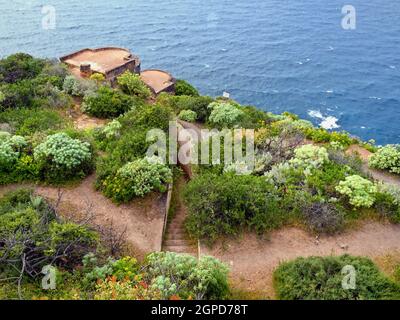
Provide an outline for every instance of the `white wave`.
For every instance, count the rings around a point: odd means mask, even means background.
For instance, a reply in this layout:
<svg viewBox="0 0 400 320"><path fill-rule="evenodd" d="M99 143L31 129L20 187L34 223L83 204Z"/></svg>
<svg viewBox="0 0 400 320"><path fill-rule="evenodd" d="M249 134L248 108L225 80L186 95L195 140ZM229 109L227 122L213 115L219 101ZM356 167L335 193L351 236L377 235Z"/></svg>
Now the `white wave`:
<svg viewBox="0 0 400 320"><path fill-rule="evenodd" d="M338 119L332 116L329 116L325 118L320 124L321 127L327 130L335 129L340 127L337 123Z"/></svg>
<svg viewBox="0 0 400 320"><path fill-rule="evenodd" d="M334 47L330 46L329 45L328 51L333 51L334 49Z"/></svg>
<svg viewBox="0 0 400 320"><path fill-rule="evenodd" d="M300 65L303 65L303 62L299 61L295 62Z"/></svg>
<svg viewBox="0 0 400 320"><path fill-rule="evenodd" d="M309 110L308 114L309 114L310 117L315 118L323 119L324 118L321 112L316 110Z"/></svg>
<svg viewBox="0 0 400 320"><path fill-rule="evenodd" d="M369 99L379 100L383 99L382 98L374 96L370 96Z"/></svg>
<svg viewBox="0 0 400 320"><path fill-rule="evenodd" d="M396 66L392 65L388 66L392 69L396 69Z"/></svg>
<svg viewBox="0 0 400 320"><path fill-rule="evenodd" d="M333 93L335 91L331 90L327 90L326 93Z"/></svg>
<svg viewBox="0 0 400 320"><path fill-rule="evenodd" d="M316 118L322 120L319 125L321 127L327 130L335 129L340 127L341 126L337 124L338 120L336 117L332 116L325 116L318 110L309 110L308 115L313 118Z"/></svg>

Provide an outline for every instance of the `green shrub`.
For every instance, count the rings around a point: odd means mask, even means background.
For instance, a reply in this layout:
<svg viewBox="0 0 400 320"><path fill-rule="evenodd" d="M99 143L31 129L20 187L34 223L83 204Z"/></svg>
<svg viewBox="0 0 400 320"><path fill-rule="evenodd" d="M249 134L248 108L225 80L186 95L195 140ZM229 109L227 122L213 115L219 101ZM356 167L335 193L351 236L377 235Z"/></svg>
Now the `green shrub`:
<svg viewBox="0 0 400 320"><path fill-rule="evenodd" d="M44 109L11 109L0 113L0 123L7 123L14 129L16 134L26 136L32 135L36 132L40 131L53 130L57 130L61 129L65 127L65 120L61 117L59 113L55 111Z"/></svg>
<svg viewBox="0 0 400 320"><path fill-rule="evenodd" d="M350 137L349 133L345 132L346 131L340 132L335 132L337 131L330 132L325 129L321 128L317 128L309 127L308 128L304 128L304 132L306 133L307 138L312 140L317 143L326 143L335 142L339 144L345 148L356 142L356 140Z"/></svg>
<svg viewBox="0 0 400 320"><path fill-rule="evenodd" d="M396 223L400 223L400 207L396 200L394 196L387 192L377 192L375 196L376 196L374 207L379 215L380 216L389 219L391 222Z"/></svg>
<svg viewBox="0 0 400 320"><path fill-rule="evenodd" d="M348 177L343 181L340 182L336 189L340 194L345 195L349 198L349 203L355 207L363 207L370 208L374 203L376 198L377 188L372 182L357 175L353 175Z"/></svg>
<svg viewBox="0 0 400 320"><path fill-rule="evenodd" d="M133 128L138 129L147 130L155 128L156 129L167 130L169 127L169 122L171 118L171 109L163 107L157 104L150 105L140 105L135 108L122 117L118 118L123 127L127 130L129 130Z"/></svg>
<svg viewBox="0 0 400 320"><path fill-rule="evenodd" d="M203 96L198 97L186 96L172 96L166 93L161 93L157 98L157 102L162 106L170 108L178 114L184 110L189 110L193 111L197 113L198 120L202 122L206 122L211 112L212 111L208 108L209 104L213 102L213 100L211 97Z"/></svg>
<svg viewBox="0 0 400 320"><path fill-rule="evenodd" d="M141 80L139 75L131 73L130 71L127 71L117 78L118 84L124 93L131 95L136 96L142 99L146 99L151 95L151 91L150 90L142 80Z"/></svg>
<svg viewBox="0 0 400 320"><path fill-rule="evenodd" d="M288 220L289 214L285 215L280 211L279 204L275 188L266 182L264 178L255 176L226 174L221 176L211 175L202 175L197 177L188 184L184 194L184 198L189 210L189 214L186 225L189 232L193 237L215 241L219 236L230 235L235 235L245 227L247 226L261 233L279 227Z"/></svg>
<svg viewBox="0 0 400 320"><path fill-rule="evenodd" d="M345 154L343 150L338 150L330 149L328 150L329 156L329 160L341 166L350 168L355 172L362 173L362 167L363 163L361 158L356 154L354 153L350 155Z"/></svg>
<svg viewBox="0 0 400 320"><path fill-rule="evenodd" d="M372 155L369 159L369 166L373 168L384 170L388 170L393 173L400 174L400 146L388 145L387 146L379 148L377 152Z"/></svg>
<svg viewBox="0 0 400 320"><path fill-rule="evenodd" d="M138 275L140 268L138 262L135 258L131 257L124 257L120 259L115 261L112 265L113 269L113 271L112 275L116 277L118 281L119 280L134 280L134 278Z"/></svg>
<svg viewBox="0 0 400 320"><path fill-rule="evenodd" d="M197 113L191 110L183 110L179 113L178 118L184 121L193 122L195 122L197 119Z"/></svg>
<svg viewBox="0 0 400 320"><path fill-rule="evenodd" d="M317 143L329 143L331 138L330 133L326 130L322 128L310 128L306 130L306 137L310 139Z"/></svg>
<svg viewBox="0 0 400 320"><path fill-rule="evenodd" d="M333 234L341 230L343 226L344 220L344 216L342 212L337 209L334 205L328 203L320 202L314 202L302 208L306 223L309 228L314 232L321 234Z"/></svg>
<svg viewBox="0 0 400 320"><path fill-rule="evenodd" d="M133 281L139 276L140 266L135 258L131 257L124 257L120 259L116 260L110 257L108 258L106 263L99 266L98 259L94 253L89 253L83 257L82 264L83 262L83 269L85 276L84 281L84 285L88 287L93 287L95 283L101 280L105 281L107 277L114 277L116 281Z"/></svg>
<svg viewBox="0 0 400 320"><path fill-rule="evenodd" d="M123 202L127 202L131 200L135 197L141 197L154 190L161 192L166 192L166 184L172 182L172 173L170 169L155 158L143 158L128 163L122 167L116 172L115 176L111 176L104 180L103 185L104 194L108 197L119 203Z"/></svg>
<svg viewBox="0 0 400 320"><path fill-rule="evenodd" d="M65 222L58 218L54 208L42 198L33 194L31 190L21 189L7 194L0 199L0 236L1 240L0 253L2 260L0 267L0 274L6 278L19 275L23 269L23 276L35 278L41 275L42 267L49 264L55 265L70 270L80 263L84 255L96 248L98 237L96 233L85 226ZM26 264L22 267L24 259Z"/></svg>
<svg viewBox="0 0 400 320"><path fill-rule="evenodd" d="M90 80L96 81L98 83L104 83L106 80L104 75L100 73L96 73L98 72L94 73L90 76Z"/></svg>
<svg viewBox="0 0 400 320"><path fill-rule="evenodd" d="M279 266L274 273L274 284L278 298L284 300L366 300L389 299L400 299L400 287L383 275L369 258L355 257L345 255L338 257L319 257L299 258L293 261L284 263ZM342 282L345 276L342 271L345 266L352 266L355 270L355 289L343 289Z"/></svg>
<svg viewBox="0 0 400 320"><path fill-rule="evenodd" d="M335 132L331 132L330 142L335 142L339 144L341 146L345 148L356 142L353 138L350 137L349 133L345 132L346 131L340 132L333 131Z"/></svg>
<svg viewBox="0 0 400 320"><path fill-rule="evenodd" d="M209 122L219 128L223 128L226 127L231 128L239 124L242 119L244 115L243 111L235 105L229 103L223 102L214 102L207 107L212 111L208 119Z"/></svg>
<svg viewBox="0 0 400 320"><path fill-rule="evenodd" d="M22 150L27 144L26 140L20 136L12 136L11 134L4 132L0 132L0 171L6 172L12 170L13 166L18 159Z"/></svg>
<svg viewBox="0 0 400 320"><path fill-rule="evenodd" d="M112 277L104 281L99 282L96 287L94 298L96 300L107 300L105 301L114 300L160 300L161 298L160 294L155 290L147 286L147 284L143 283L136 284L135 282L127 281L115 281Z"/></svg>
<svg viewBox="0 0 400 320"><path fill-rule="evenodd" d="M71 100L65 94L60 91L66 72L65 68L58 63L36 59L24 54L17 54L0 61L0 86L1 98L0 106L1 110L7 109L24 108L35 108L44 106L53 107L62 107L69 106Z"/></svg>
<svg viewBox="0 0 400 320"><path fill-rule="evenodd" d="M120 122L117 120L115 119L109 123L102 129L102 133L104 134L106 138L110 139L111 138L115 138L119 137L122 126Z"/></svg>
<svg viewBox="0 0 400 320"><path fill-rule="evenodd" d="M30 151L30 147L24 137L18 136L12 136L11 134L4 132L0 132L0 184L15 183L13 182L31 181L36 180L39 172L38 165L34 162L33 157L28 154Z"/></svg>
<svg viewBox="0 0 400 320"><path fill-rule="evenodd" d="M244 161L237 161L232 163L224 166L224 173L232 173L238 175L249 175L253 173L253 171L249 168L248 164Z"/></svg>
<svg viewBox="0 0 400 320"><path fill-rule="evenodd" d="M116 117L132 109L135 105L135 101L131 97L109 87L103 86L98 89L95 94L85 95L82 105L82 110L86 113L101 118L111 118Z"/></svg>
<svg viewBox="0 0 400 320"><path fill-rule="evenodd" d="M63 133L58 133L48 137L44 142L37 146L34 150L34 159L39 165L41 178L48 181L58 182L75 177L83 177L91 171L92 157L92 151L89 143L74 139Z"/></svg>
<svg viewBox="0 0 400 320"><path fill-rule="evenodd" d="M329 158L327 150L323 147L320 147L309 144L296 148L295 153L295 157L290 160L290 164L296 167L301 168L307 173L305 174L309 173L314 169L319 168L326 163L329 162Z"/></svg>
<svg viewBox="0 0 400 320"><path fill-rule="evenodd" d="M146 259L145 263L146 277L151 279L151 287L156 290L160 291L163 299L168 299L173 296L177 296L184 299L192 298L198 300L222 299L226 298L229 291L227 276L228 276L228 268L223 264L214 258L205 256L198 260L193 256L168 252L151 253Z"/></svg>
<svg viewBox="0 0 400 320"><path fill-rule="evenodd" d="M377 212L381 217L389 219L392 223L400 223L400 190L397 186L384 183L380 183L377 185L378 191L376 194L376 198L374 206Z"/></svg>
<svg viewBox="0 0 400 320"><path fill-rule="evenodd" d="M6 171L10 170L19 157L19 152L15 151L13 147L9 142L1 141L0 142L0 165L1 171Z"/></svg>
<svg viewBox="0 0 400 320"><path fill-rule="evenodd" d="M317 170L313 170L312 175L307 175L306 180L306 186L310 189L312 193L320 195L327 198L335 197L337 194L336 188L339 183L344 180L350 175L357 174L351 167L333 162L329 162L322 167Z"/></svg>
<svg viewBox="0 0 400 320"><path fill-rule="evenodd" d="M144 157L148 148L153 142L146 140L147 133L150 129L157 128L165 131L168 130L169 121L171 117L171 112L169 109L156 104L157 105L149 105L139 106L133 110L118 118L118 121L121 127L113 133L98 130L95 134L96 141L100 149L107 153L98 161L96 168L97 177L96 184L97 188L101 189L105 180L110 177L114 177L118 169L127 163ZM111 136L115 133L115 136Z"/></svg>
<svg viewBox="0 0 400 320"><path fill-rule="evenodd" d="M286 162L283 162L276 165L272 166L269 171L265 172L264 176L267 182L273 185L277 186L281 186L291 184L295 184L302 180L303 180L303 175L301 169L297 169Z"/></svg>
<svg viewBox="0 0 400 320"><path fill-rule="evenodd" d="M42 70L44 66L44 60L36 59L29 55L24 53L17 53L9 56L7 58L0 60L0 82L13 83L26 79L30 79L34 78L39 75Z"/></svg>
<svg viewBox="0 0 400 320"><path fill-rule="evenodd" d="M89 80L85 79L79 79L74 76L71 75L66 77L63 84L63 88L64 92L73 96L80 97L94 93L97 89L97 83L94 81Z"/></svg>
<svg viewBox="0 0 400 320"><path fill-rule="evenodd" d="M98 234L84 226L69 222L60 223L53 220L48 226L48 234L50 239L48 245L46 252L47 255L54 255L58 253L59 248L67 248L72 243L76 244L74 250L69 252L70 258L75 261L80 261L85 254L86 254L88 250L87 248L95 248L99 239Z"/></svg>
<svg viewBox="0 0 400 320"><path fill-rule="evenodd" d="M68 94L61 90L57 87L49 83L44 85L37 88L37 94L43 101L42 107L45 107L51 109L61 109L71 107L73 104L73 100Z"/></svg>
<svg viewBox="0 0 400 320"><path fill-rule="evenodd" d="M199 95L199 91L186 81L184 80L177 80L176 82L175 91L175 95L178 96L187 96L198 97Z"/></svg>
<svg viewBox="0 0 400 320"><path fill-rule="evenodd" d="M44 82L48 82L52 84L55 88L62 89L65 78L68 76L69 72L68 67L64 64L55 59L56 60L48 60L45 65L38 77L42 79L40 81Z"/></svg>
<svg viewBox="0 0 400 320"><path fill-rule="evenodd" d="M15 83L8 84L4 85L0 85L0 90L4 96L1 105L3 110L7 109L14 108L40 107L44 101L40 100L36 95L36 91L37 87L34 85L33 81L26 79L28 80L22 80Z"/></svg>
<svg viewBox="0 0 400 320"><path fill-rule="evenodd" d="M243 117L241 121L240 126L243 128L251 129L255 128L259 128L271 122L271 117L265 112L255 107L251 106L245 106L240 108L244 113Z"/></svg>

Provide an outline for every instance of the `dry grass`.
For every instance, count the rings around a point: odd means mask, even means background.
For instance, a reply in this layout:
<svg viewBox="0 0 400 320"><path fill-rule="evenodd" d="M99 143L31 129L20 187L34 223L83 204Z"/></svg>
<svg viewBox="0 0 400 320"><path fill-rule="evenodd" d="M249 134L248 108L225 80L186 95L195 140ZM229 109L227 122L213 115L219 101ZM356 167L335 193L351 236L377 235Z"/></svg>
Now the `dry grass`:
<svg viewBox="0 0 400 320"><path fill-rule="evenodd" d="M386 254L381 256L377 256L377 257L373 259L376 264L383 273L384 273L392 279L396 281L400 281L399 275L400 267L400 251L395 251L388 254Z"/></svg>

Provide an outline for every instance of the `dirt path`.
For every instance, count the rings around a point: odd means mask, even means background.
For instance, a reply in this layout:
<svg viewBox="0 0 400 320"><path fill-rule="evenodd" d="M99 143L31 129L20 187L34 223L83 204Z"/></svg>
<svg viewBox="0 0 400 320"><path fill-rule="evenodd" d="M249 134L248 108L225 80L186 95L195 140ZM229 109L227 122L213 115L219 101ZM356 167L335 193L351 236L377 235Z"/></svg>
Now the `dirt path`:
<svg viewBox="0 0 400 320"><path fill-rule="evenodd" d="M400 176L384 171L371 168L368 165L368 160L372 153L358 145L351 145L346 151L347 154L350 154L355 153L359 155L363 162L363 170L376 180L382 181L393 185L400 186Z"/></svg>
<svg viewBox="0 0 400 320"><path fill-rule="evenodd" d="M112 222L116 229L122 231L126 228L126 239L133 252L140 258L147 253L158 250L161 242L165 204L165 195L151 194L143 199L136 199L131 203L118 206L99 192L95 191L93 185L95 178L94 174L83 180L81 184L72 188L63 188L59 189L63 192L61 211L69 215L71 211L81 212L87 209L89 204L93 206L93 210L96 215L94 222L97 224L108 225ZM38 186L35 191L46 198L54 200L58 198L58 188ZM11 186L0 187L0 195L7 191L21 187L21 185L9 185Z"/></svg>
<svg viewBox="0 0 400 320"><path fill-rule="evenodd" d="M359 256L367 256L373 259L395 251L400 251L400 225L383 224L374 222L368 222L356 230L351 230L339 236L321 238L317 240L304 231L296 228L286 228L273 232L268 240L259 238L253 234L246 234L238 240L229 240L224 244L219 242L212 250L202 245L202 254L215 256L225 262L231 269L230 276L235 287L242 290L256 292L265 297L274 297L272 281L273 270L282 262L292 260L298 257L340 255L346 253Z"/></svg>

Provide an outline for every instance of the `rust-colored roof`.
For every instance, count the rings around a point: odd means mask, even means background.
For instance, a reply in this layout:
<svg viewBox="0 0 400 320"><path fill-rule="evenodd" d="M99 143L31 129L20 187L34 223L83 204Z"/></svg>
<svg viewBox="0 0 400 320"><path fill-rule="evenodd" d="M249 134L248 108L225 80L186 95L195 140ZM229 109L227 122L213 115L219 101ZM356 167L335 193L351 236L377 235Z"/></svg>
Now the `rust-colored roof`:
<svg viewBox="0 0 400 320"><path fill-rule="evenodd" d="M102 73L104 74L124 65L130 61L137 60L140 64L139 57L131 54L129 50L121 48L107 47L108 48L90 49L84 49L63 57L59 59L65 63L73 67L79 68L82 64L90 64L92 71Z"/></svg>
<svg viewBox="0 0 400 320"><path fill-rule="evenodd" d="M165 90L175 84L175 79L168 73L164 71L160 70L156 70L152 69L154 70L146 70L142 71L140 76L143 82L148 86L153 89L153 91L157 94Z"/></svg>

